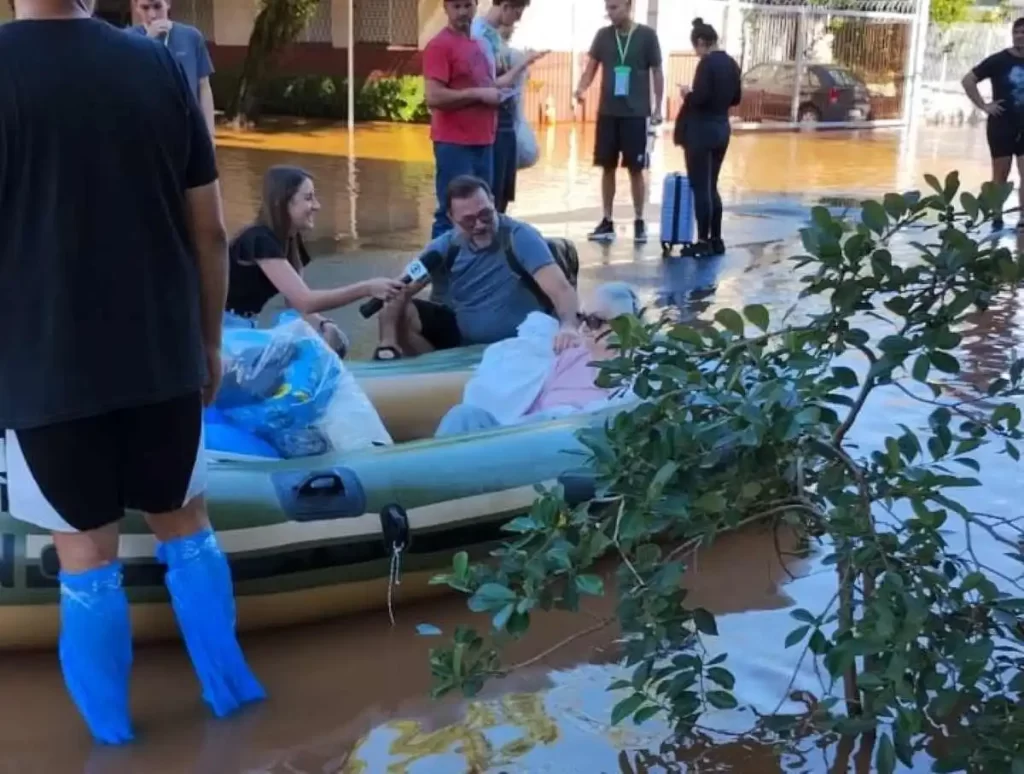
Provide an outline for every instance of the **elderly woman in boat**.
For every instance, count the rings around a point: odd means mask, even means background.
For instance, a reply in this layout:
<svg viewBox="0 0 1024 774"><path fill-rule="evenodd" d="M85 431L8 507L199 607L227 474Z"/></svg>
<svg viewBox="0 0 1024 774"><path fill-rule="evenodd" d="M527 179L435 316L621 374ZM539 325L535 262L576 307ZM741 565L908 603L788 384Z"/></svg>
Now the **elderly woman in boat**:
<svg viewBox="0 0 1024 774"><path fill-rule="evenodd" d="M488 346L479 368L465 389L463 400L447 413L438 427L437 436L455 435L508 425L553 418L610 407L616 399L616 391L595 385L598 369L592 363L614 357L616 352L610 345L611 321L623 315L643 316L636 292L627 283L613 282L598 286L580 319L581 342L577 345L554 355L549 343L557 328L557 321L535 312L520 326L518 337ZM632 401L632 395L619 397Z"/></svg>

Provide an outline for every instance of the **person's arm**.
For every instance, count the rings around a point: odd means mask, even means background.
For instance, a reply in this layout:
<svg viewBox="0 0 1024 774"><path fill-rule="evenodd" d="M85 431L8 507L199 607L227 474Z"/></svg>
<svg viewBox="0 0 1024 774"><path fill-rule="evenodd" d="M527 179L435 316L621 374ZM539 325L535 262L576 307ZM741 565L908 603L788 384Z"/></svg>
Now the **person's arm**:
<svg viewBox="0 0 1024 774"><path fill-rule="evenodd" d="M215 130L215 110L213 94L208 76L199 80L199 102L201 111L211 136L214 136Z"/></svg>
<svg viewBox="0 0 1024 774"><path fill-rule="evenodd" d="M713 80L710 66L708 64L708 58L704 57L698 64L695 71L692 87L684 98L684 107L689 108L702 108L710 105L714 97Z"/></svg>
<svg viewBox="0 0 1024 774"><path fill-rule="evenodd" d="M980 81L991 79L996 65L995 57L988 57L965 75L962 80L962 86L967 96L976 107L990 115L1000 115L1003 111L1001 103L993 101L987 104L979 91L978 86Z"/></svg>
<svg viewBox="0 0 1024 774"><path fill-rule="evenodd" d="M736 107L742 102L742 74L738 64L733 59L733 70L735 89L733 98L730 102L730 107Z"/></svg>
<svg viewBox="0 0 1024 774"><path fill-rule="evenodd" d="M579 315L579 303L577 294L562 270L555 261L547 244L538 231L531 226L519 223L512 230L512 246L515 258L525 271L531 275L539 288L549 300L560 323L560 330L555 342L556 353L578 341Z"/></svg>
<svg viewBox="0 0 1024 774"><path fill-rule="evenodd" d="M655 123L659 123L662 119L662 110L664 103L664 87L665 83L662 54L657 34L652 29L651 38L651 47L649 53L651 74L653 86L654 98L653 118Z"/></svg>
<svg viewBox="0 0 1024 774"><path fill-rule="evenodd" d="M484 88L452 89L448 87L451 77L451 65L447 51L444 46L432 41L425 49L423 55L423 74L425 81L425 100L428 108L440 110L453 110L480 102L493 105L499 104L500 98L497 88Z"/></svg>
<svg viewBox="0 0 1024 774"><path fill-rule="evenodd" d="M520 61L515 63L504 73L496 79L495 83L498 88L510 88L515 86L517 80L529 67L548 53L547 51L530 52Z"/></svg>
<svg viewBox="0 0 1024 774"><path fill-rule="evenodd" d="M577 332L579 325L579 305L578 294L569 282L561 268L556 263L551 263L537 270L532 275L537 284L551 302L562 329Z"/></svg>
<svg viewBox="0 0 1024 774"><path fill-rule="evenodd" d="M201 33L196 29L196 55L199 104L210 133L213 137L215 130L215 110L213 94L210 82L210 76L215 72L206 42Z"/></svg>
<svg viewBox="0 0 1024 774"><path fill-rule="evenodd" d="M393 296L404 288L396 279L377 278L342 287L324 290L311 290L289 260L282 258L265 258L257 260L257 264L276 289L280 292L290 307L306 316L311 316L341 307L371 296L386 299Z"/></svg>
<svg viewBox="0 0 1024 774"><path fill-rule="evenodd" d="M580 79L574 95L577 101L581 101L589 88L590 88L597 74L600 61L600 37L603 31L599 31L595 36L590 49L587 62Z"/></svg>

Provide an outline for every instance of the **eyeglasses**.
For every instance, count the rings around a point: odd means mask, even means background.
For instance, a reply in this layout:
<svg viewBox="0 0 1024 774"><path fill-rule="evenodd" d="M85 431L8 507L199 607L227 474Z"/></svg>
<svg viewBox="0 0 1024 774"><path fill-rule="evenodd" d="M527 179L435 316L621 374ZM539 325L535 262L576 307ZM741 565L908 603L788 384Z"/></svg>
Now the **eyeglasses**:
<svg viewBox="0 0 1024 774"><path fill-rule="evenodd" d="M610 321L606 318L596 314L588 314L580 313L578 316L579 321L591 330L596 330L607 325Z"/></svg>
<svg viewBox="0 0 1024 774"><path fill-rule="evenodd" d="M482 225L491 225L495 222L496 210L492 207L487 207L474 214L468 215L457 220L458 225L467 231L472 230L478 222Z"/></svg>

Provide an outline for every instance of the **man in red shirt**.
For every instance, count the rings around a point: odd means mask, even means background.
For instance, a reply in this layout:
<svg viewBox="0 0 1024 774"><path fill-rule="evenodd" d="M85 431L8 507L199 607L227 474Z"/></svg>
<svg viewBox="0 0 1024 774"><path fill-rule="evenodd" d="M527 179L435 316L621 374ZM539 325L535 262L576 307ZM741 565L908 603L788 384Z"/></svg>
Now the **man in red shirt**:
<svg viewBox="0 0 1024 774"><path fill-rule="evenodd" d="M471 175L493 184L493 145L495 140L500 93L496 86L494 69L479 41L471 38L471 25L477 10L477 0L446 0L443 5L449 24L427 44L423 54L423 72L426 83L426 102L431 111L431 135L434 146L436 170L435 175L436 192L438 204L431 236L435 238L452 229L444 204L449 181L463 175Z"/></svg>

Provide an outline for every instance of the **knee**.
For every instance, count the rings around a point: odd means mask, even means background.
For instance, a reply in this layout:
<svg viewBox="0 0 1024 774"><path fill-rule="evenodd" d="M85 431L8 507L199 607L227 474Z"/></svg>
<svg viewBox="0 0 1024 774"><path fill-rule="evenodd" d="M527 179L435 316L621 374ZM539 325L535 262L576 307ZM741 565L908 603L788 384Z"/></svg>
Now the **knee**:
<svg viewBox="0 0 1024 774"><path fill-rule="evenodd" d="M146 515L147 524L158 540L162 543L194 535L210 526L206 506L205 497L201 496L195 497L179 510L167 513Z"/></svg>
<svg viewBox="0 0 1024 774"><path fill-rule="evenodd" d="M442 419L434 436L439 437L457 435L498 426L498 421L487 411L476 406L460 403L451 408Z"/></svg>
<svg viewBox="0 0 1024 774"><path fill-rule="evenodd" d="M115 523L98 529L79 533L54 533L53 538L61 569L66 572L75 573L82 573L111 564L118 559L118 525Z"/></svg>

